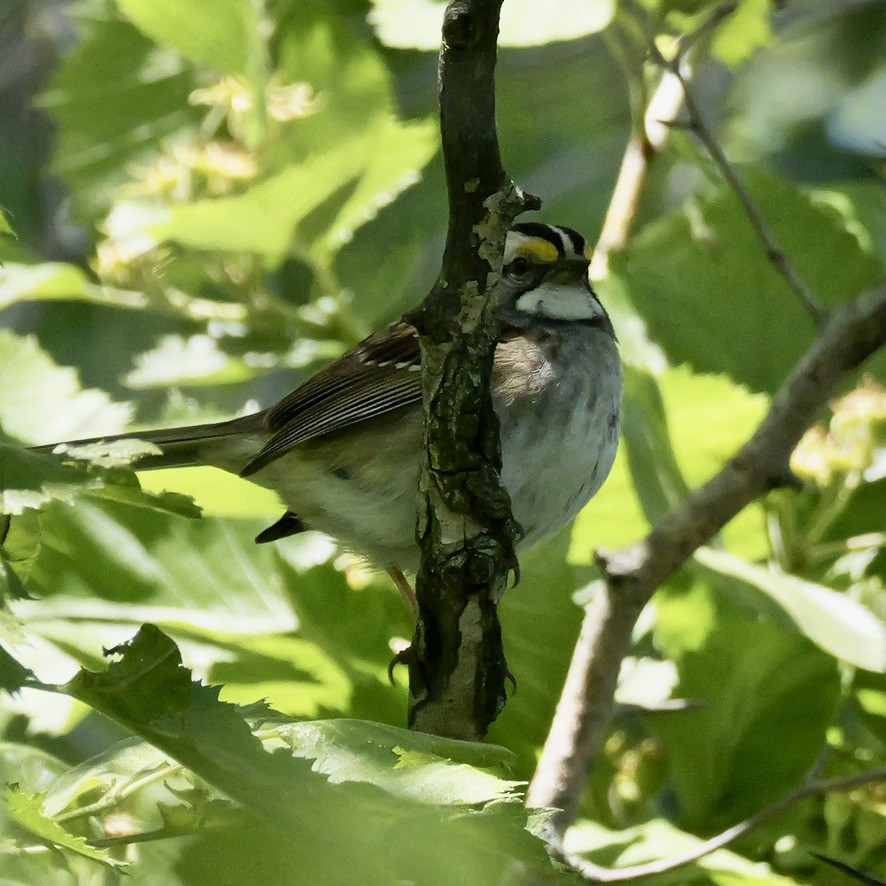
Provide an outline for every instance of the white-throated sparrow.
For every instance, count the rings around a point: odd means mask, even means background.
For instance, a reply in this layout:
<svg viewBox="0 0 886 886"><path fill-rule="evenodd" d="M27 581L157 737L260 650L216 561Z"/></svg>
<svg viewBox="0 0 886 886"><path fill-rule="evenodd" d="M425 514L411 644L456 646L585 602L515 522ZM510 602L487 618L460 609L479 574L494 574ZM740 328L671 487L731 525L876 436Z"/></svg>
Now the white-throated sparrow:
<svg viewBox="0 0 886 886"><path fill-rule="evenodd" d="M138 469L206 464L233 471L277 492L290 510L256 538L258 542L272 541L308 528L319 529L384 567L414 570L419 562L415 531L422 430L420 356L417 332L401 321L374 333L268 410L222 423L122 435L104 439L137 438L154 442L163 453L140 460ZM584 239L572 229L536 223L515 224L507 236L500 290L501 337L495 353L492 380L493 404L500 421L503 482L511 498L514 516L524 530L520 546L528 546L566 525L598 490L613 464L618 438L622 377L616 341L608 315L589 286Z"/></svg>

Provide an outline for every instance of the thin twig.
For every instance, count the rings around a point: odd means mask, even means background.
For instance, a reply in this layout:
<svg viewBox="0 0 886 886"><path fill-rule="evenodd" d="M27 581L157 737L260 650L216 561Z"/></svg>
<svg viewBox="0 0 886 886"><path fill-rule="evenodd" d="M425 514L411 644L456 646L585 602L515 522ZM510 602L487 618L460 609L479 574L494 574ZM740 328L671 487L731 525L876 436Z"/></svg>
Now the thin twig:
<svg viewBox="0 0 886 886"><path fill-rule="evenodd" d="M654 159L665 147L669 134L668 123L674 120L682 105L682 95L678 80L665 71L649 103L641 129L635 129L629 138L590 267L591 280L598 280L607 277L610 253L623 248L627 242L638 208L640 199L650 165Z"/></svg>
<svg viewBox="0 0 886 886"><path fill-rule="evenodd" d="M826 793L849 791L868 784L886 782L886 766L875 770L850 776L804 783L766 808L684 853L648 863L621 868L610 868L598 865L576 854L564 853L563 858L591 882L611 883L661 874L689 864L729 844L805 798Z"/></svg>
<svg viewBox="0 0 886 886"><path fill-rule="evenodd" d="M59 824L100 813L119 805L123 800L145 787L174 775L182 769L182 765L176 762L168 762L154 771L135 779L120 787L113 787L102 797L93 803L81 806L54 816L54 821Z"/></svg>
<svg viewBox="0 0 886 886"><path fill-rule="evenodd" d="M817 852L812 852L811 855L823 862L841 871L849 877L853 878L870 886L886 886L886 881L873 876L862 871L842 861Z"/></svg>
<svg viewBox="0 0 886 886"><path fill-rule="evenodd" d="M778 245L769 227L746 187L740 179L705 121L693 91L681 69L679 58L667 61L652 41L651 50L653 58L678 81L682 88L684 101L692 130L704 145L723 177L738 199L754 231L764 247L767 258L797 296L818 327L822 326L828 312L807 286L788 257Z"/></svg>

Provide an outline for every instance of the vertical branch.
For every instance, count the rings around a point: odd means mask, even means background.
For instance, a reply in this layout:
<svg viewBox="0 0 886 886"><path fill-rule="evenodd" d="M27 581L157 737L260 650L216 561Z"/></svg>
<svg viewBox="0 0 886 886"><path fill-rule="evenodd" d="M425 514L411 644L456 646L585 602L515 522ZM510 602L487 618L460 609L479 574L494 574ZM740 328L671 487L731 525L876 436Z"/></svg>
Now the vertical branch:
<svg viewBox="0 0 886 886"><path fill-rule="evenodd" d="M439 68L441 131L449 201L448 235L440 278L426 300L409 318L420 332L422 354L426 460L423 466L417 532L423 555L416 585L420 613L410 656L409 725L415 729L465 739L480 739L504 704L506 668L496 607L516 562L514 551L516 531L507 494L498 479L501 462L498 427L489 389L492 361L499 333L494 296L507 230L517 214L540 203L517 189L502 169L495 125L494 74L501 0L452 0L445 10Z"/></svg>

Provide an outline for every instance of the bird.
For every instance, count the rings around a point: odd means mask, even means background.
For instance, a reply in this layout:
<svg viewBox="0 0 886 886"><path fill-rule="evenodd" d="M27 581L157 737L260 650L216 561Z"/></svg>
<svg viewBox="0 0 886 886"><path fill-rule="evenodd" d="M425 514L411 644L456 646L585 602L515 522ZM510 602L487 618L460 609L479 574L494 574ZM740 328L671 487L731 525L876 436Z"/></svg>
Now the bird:
<svg viewBox="0 0 886 886"><path fill-rule="evenodd" d="M268 409L219 423L129 433L38 448L63 454L69 446L137 439L151 442L160 452L140 459L137 470L202 465L218 467L276 491L288 510L255 539L265 544L312 528L328 534L346 548L388 571L414 611L416 604L404 572L416 572L420 554L415 534L423 434L421 364L418 331L402 319L374 332ZM612 466L618 444L622 391L622 373L617 340L609 316L589 283L587 241L574 229L537 222L515 223L507 232L497 296L501 334L494 353L491 383L492 404L500 423L501 477L521 532L517 551L525 550L568 524L601 487Z"/></svg>

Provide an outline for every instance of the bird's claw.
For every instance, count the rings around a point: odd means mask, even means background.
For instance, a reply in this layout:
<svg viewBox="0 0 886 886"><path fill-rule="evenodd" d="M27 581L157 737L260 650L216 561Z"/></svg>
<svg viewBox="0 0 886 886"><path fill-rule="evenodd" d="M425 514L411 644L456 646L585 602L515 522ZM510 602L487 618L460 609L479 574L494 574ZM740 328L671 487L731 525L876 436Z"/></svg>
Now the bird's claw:
<svg viewBox="0 0 886 886"><path fill-rule="evenodd" d="M408 646L395 654L390 661L387 668L387 673L389 681L392 686L396 685L394 678L394 669L399 665L406 665L407 667L415 662L415 657L413 651L412 646Z"/></svg>

